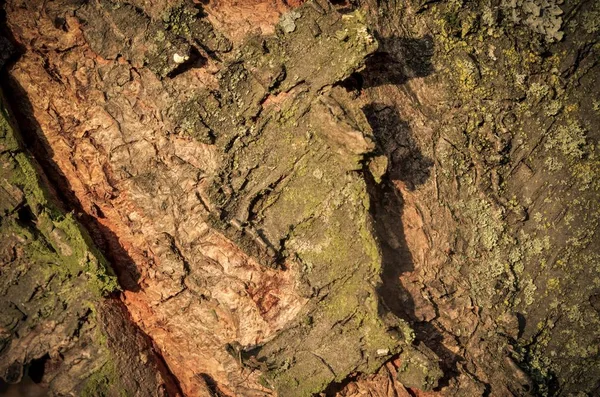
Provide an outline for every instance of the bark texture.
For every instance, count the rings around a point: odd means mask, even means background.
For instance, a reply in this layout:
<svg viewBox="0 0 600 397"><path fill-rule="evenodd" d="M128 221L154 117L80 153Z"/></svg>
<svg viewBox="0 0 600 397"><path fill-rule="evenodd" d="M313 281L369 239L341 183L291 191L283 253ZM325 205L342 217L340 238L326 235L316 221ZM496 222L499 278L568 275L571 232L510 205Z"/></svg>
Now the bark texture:
<svg viewBox="0 0 600 397"><path fill-rule="evenodd" d="M391 156L390 179L403 195L406 238L415 263L414 272L401 278L414 307L412 315L417 331L441 356L446 349L446 373L458 373L456 393L501 395L598 393L598 271L598 128L598 49L597 2L524 2L422 3L400 4L390 2L371 5L380 31L381 54L388 62L372 62L376 71L384 64L383 73L363 72L365 93L371 106L368 116L384 150ZM438 336L445 348L436 350ZM402 83L391 87L385 83Z"/></svg>
<svg viewBox="0 0 600 397"><path fill-rule="evenodd" d="M594 395L600 393L600 278L597 127L600 116L598 70L599 2L517 1L239 1L30 1L6 0L6 35L19 52L6 69L4 86L17 119L3 123L2 228L3 239L0 368L6 381L19 382L24 368L41 367L41 381L53 394L129 395L182 394L188 396L433 395L456 396ZM24 144L44 170L35 167L11 131L18 122ZM115 271L121 291L117 298L103 298L118 287L106 263ZM75 366L84 355L91 364ZM48 194L39 186L54 186Z"/></svg>
<svg viewBox="0 0 600 397"><path fill-rule="evenodd" d="M0 376L6 383L22 382L24 374L28 376L29 386L25 386L19 391L6 388L10 392L23 395L46 395L49 389L55 395L117 395L123 391L136 396L166 396L169 385L172 393L177 389L172 380L165 382L161 375L166 369L148 341L130 321L120 302L104 296L117 289L116 279L86 233L82 231L71 213L67 214L52 200L45 182L37 176L41 173L36 164L23 150L13 127L14 122L2 97L0 127L2 221L1 226L1 247L0 353Z"/></svg>

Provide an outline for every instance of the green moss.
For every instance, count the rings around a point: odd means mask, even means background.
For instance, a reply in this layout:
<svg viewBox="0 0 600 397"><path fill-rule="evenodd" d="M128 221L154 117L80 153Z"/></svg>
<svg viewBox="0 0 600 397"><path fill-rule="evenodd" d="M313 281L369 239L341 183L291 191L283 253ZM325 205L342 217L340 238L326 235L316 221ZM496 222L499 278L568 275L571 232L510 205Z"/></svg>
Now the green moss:
<svg viewBox="0 0 600 397"><path fill-rule="evenodd" d="M102 367L91 375L86 381L80 393L80 397L128 397L129 395L122 387L119 379L119 375L114 362L112 361L107 361Z"/></svg>
<svg viewBox="0 0 600 397"><path fill-rule="evenodd" d="M0 97L1 110L0 119L0 185L3 189L0 198L8 197L10 202L6 206L2 203L3 211L0 226L0 251L10 251L15 253L3 264L0 285L3 297L0 303L9 302L19 308L18 313L7 312L1 316L2 326L9 322L8 343L18 343L32 337L32 332L45 324L61 324L52 334L34 334L39 348L49 347L54 353L71 354L69 349L75 349L95 338L91 334L98 325L93 309L103 295L118 289L116 278L111 272L101 254L95 249L91 240L71 214L64 214L53 202L53 198L45 187L33 159L19 147L18 131L11 127L4 99ZM105 386L108 378L115 379L114 368L106 367L90 379L83 395L94 396L114 396L113 389L108 392ZM103 361L108 353L102 349L99 353L93 349L94 355L86 358L92 367ZM93 368L69 369L70 373L89 374ZM5 358L6 350L0 352L0 363ZM7 341L3 334L2 346ZM35 350L41 355L44 350Z"/></svg>
<svg viewBox="0 0 600 397"><path fill-rule="evenodd" d="M97 251L88 235L74 219L72 214L63 215L53 203L47 190L38 175L38 171L34 166L33 160L16 146L17 140L17 135L8 122L8 114L2 99L2 112L1 116L2 138L0 146L11 147L10 160L13 166L8 178L9 183L22 190L26 203L33 212L36 218L36 227L43 236L43 241L39 239L27 229L14 224L13 230L19 230L18 234L25 234L33 244L29 253L32 258L48 261L52 258L51 262L61 264L52 270L70 277L76 276L82 271L86 272L89 278L89 288L99 294L104 294L116 290L118 286L116 279L102 255ZM57 254L49 253L46 244L50 244Z"/></svg>
<svg viewBox="0 0 600 397"><path fill-rule="evenodd" d="M0 154L6 151L14 151L18 149L19 145L17 138L12 129L10 121L10 117L7 109L4 104L4 99L0 97ZM3 95L0 92L0 96Z"/></svg>
<svg viewBox="0 0 600 397"><path fill-rule="evenodd" d="M522 282L522 288L521 286L525 299L525 304L529 306L533 304L535 300L535 295L534 295L537 289L536 285L535 285L531 279L528 278L523 281Z"/></svg>
<svg viewBox="0 0 600 397"><path fill-rule="evenodd" d="M39 205L44 206L48 206L47 197L47 192L45 192L40 182L37 171L34 167L32 161L28 155L22 152L16 152L13 156L18 165L18 169L12 175L11 184L21 187L31 203L32 209Z"/></svg>

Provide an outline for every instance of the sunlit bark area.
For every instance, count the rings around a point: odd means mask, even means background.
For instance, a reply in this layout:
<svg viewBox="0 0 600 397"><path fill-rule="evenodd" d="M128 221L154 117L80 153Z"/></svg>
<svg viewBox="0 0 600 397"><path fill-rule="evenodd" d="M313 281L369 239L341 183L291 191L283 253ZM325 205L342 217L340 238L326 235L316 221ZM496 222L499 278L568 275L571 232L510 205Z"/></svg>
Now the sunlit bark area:
<svg viewBox="0 0 600 397"><path fill-rule="evenodd" d="M600 394L600 280L598 124L600 120L599 46L600 3L594 1L236 0L173 1L169 0L4 0L0 23L2 110L0 138L0 395L145 396L592 396Z"/></svg>

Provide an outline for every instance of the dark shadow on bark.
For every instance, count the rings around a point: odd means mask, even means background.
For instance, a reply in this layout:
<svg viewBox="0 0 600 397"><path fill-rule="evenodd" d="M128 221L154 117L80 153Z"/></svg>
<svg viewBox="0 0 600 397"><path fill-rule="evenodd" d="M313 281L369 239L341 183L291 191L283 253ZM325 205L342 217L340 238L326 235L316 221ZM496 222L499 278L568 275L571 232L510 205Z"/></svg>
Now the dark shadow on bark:
<svg viewBox="0 0 600 397"><path fill-rule="evenodd" d="M344 381L331 383L322 393L326 397L334 397L338 396L339 392L345 389L350 383L355 382L360 379L360 374L352 374L343 380Z"/></svg>
<svg viewBox="0 0 600 397"><path fill-rule="evenodd" d="M15 61L24 50L24 48L18 43L16 41L6 26L6 13L4 10L4 0L0 0L0 71L4 72L5 65L10 64ZM4 75L2 75L3 79L4 82Z"/></svg>
<svg viewBox="0 0 600 397"><path fill-rule="evenodd" d="M404 182L409 190L413 190L417 186L421 185L427 181L431 173L431 168L434 164L432 159L423 156L414 138L409 124L403 119L395 108L381 104L375 103L366 106L363 110L373 130L380 152L388 157L387 176L389 180L398 180Z"/></svg>
<svg viewBox="0 0 600 397"><path fill-rule="evenodd" d="M383 258L382 284L378 289L382 310L391 312L397 316L410 322L416 334L416 343L423 343L439 356L444 376L438 384L438 388L448 385L449 381L458 374L457 363L463 359L444 347L442 333L430 322L420 321L415 314L415 303L411 295L400 283L401 275L412 272L415 266L406 242L402 220L404 201L401 193L391 181L402 181L410 191L425 183L429 179L434 162L422 154L408 122L402 118L399 109L379 103L373 103L362 108L372 128L378 147L378 154L387 156L388 162L388 170L381 183L377 184L369 172L364 172L371 200L371 213L374 223L374 229ZM380 50L369 59L365 69L358 75L352 76L348 82L351 86L363 88L389 84L394 85L404 84L411 78L429 76L434 70L431 61L434 46L431 36L416 39L392 37L380 40Z"/></svg>
<svg viewBox="0 0 600 397"><path fill-rule="evenodd" d="M167 75L167 77L172 78L180 74L182 74L192 69L196 68L200 68L204 67L207 63L207 58L203 57L200 53L196 47L191 47L189 57L189 59L183 63L178 67Z"/></svg>
<svg viewBox="0 0 600 397"><path fill-rule="evenodd" d="M174 375L164 359L159 349L152 338L144 332L132 318L127 308L123 302L118 299L106 299L98 308L99 317L107 336L107 343L113 352L129 352L135 356L139 352L131 350L137 346L142 351L146 346L153 354L149 356L154 360L153 364L149 362L145 365L136 367L136 372L130 372L130 376L123 382L128 382L130 389L135 389L136 385L139 381L144 379L146 375L150 376L152 372L151 367L162 375L165 390L162 390L157 394L169 396L184 396L179 381ZM120 364L127 364L121 356Z"/></svg>
<svg viewBox="0 0 600 397"><path fill-rule="evenodd" d="M48 353L42 357L34 360L30 363L27 371L30 377L34 383L38 384L42 382L45 370L46 363L51 359Z"/></svg>
<svg viewBox="0 0 600 397"><path fill-rule="evenodd" d="M48 390L44 387L40 385L35 383L30 377L24 377L23 380L15 384L11 384L7 383L0 379L0 396L9 397L44 397L48 396Z"/></svg>
<svg viewBox="0 0 600 397"><path fill-rule="evenodd" d="M226 394L222 392L218 386L217 382L209 375L205 373L201 373L197 375L205 384L211 394L211 396L217 397L221 397L226 396Z"/></svg>
<svg viewBox="0 0 600 397"><path fill-rule="evenodd" d="M121 245L117 236L108 228L100 223L96 217L102 218L103 214L97 207L89 210L97 213L91 214L86 211L73 191L69 182L57 165L52 159L54 154L39 124L34 117L33 106L29 100L26 92L16 80L12 79L6 70L0 70L1 87L10 104L19 129L21 143L28 152L32 154L39 166L38 173L48 188L51 194L56 198L55 203L66 213L72 212L87 231L95 245L106 258L115 272L123 289L135 292L140 290L139 280L141 276L133 260Z"/></svg>
<svg viewBox="0 0 600 397"><path fill-rule="evenodd" d="M384 38L377 38L380 44L378 51L366 61L366 67L361 73L364 79L364 87L372 87L389 84L394 85L404 84L410 79L418 77L426 77L434 72L434 68L431 60L434 53L434 45L432 36L427 35L421 38L392 37Z"/></svg>
<svg viewBox="0 0 600 397"><path fill-rule="evenodd" d="M400 119L396 110L388 108L383 112L371 112L375 106L363 109L372 126L380 148L388 157L388 173L378 185L369 174L365 173L369 193L371 200L371 213L374 223L374 230L381 250L383 263L382 284L378 289L382 310L389 311L410 323L416 334L416 343L423 343L441 358L440 366L445 375L440 381L438 387L443 387L458 373L456 365L462 359L444 347L442 334L431 322L419 321L415 313L415 304L411 295L400 283L400 276L414 271L414 262L406 242L402 220L404 201L400 192L393 184L391 180L402 180L410 190L427 181L433 162L428 158L422 155L412 137L408 124ZM398 146L402 154L397 154Z"/></svg>

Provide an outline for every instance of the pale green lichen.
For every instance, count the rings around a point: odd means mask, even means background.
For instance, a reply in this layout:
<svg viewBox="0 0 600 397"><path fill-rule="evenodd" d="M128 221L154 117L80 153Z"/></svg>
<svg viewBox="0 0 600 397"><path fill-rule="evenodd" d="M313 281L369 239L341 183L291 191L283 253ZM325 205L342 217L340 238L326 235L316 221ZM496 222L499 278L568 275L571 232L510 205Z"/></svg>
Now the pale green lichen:
<svg viewBox="0 0 600 397"><path fill-rule="evenodd" d="M567 124L561 125L552 131L545 144L545 148L549 150L555 149L561 151L567 158L576 159L581 159L587 150L586 143L586 130L576 121L570 120Z"/></svg>
<svg viewBox="0 0 600 397"><path fill-rule="evenodd" d="M558 171L562 169L564 165L561 161L554 157L548 157L545 162L545 164L547 167L549 171Z"/></svg>
<svg viewBox="0 0 600 397"><path fill-rule="evenodd" d="M523 282L522 280L522 286L523 294L525 298L525 303L529 306L533 304L535 300L535 296L534 295L537 289L537 287L530 278L526 278Z"/></svg>
<svg viewBox="0 0 600 397"><path fill-rule="evenodd" d="M585 13L583 19L583 26L587 33L590 34L596 33L600 28L600 11L596 10ZM598 7L597 2L595 7Z"/></svg>
<svg viewBox="0 0 600 397"><path fill-rule="evenodd" d="M529 86L528 95L530 95L536 99L541 99L545 97L549 92L549 88L547 85L534 82Z"/></svg>

